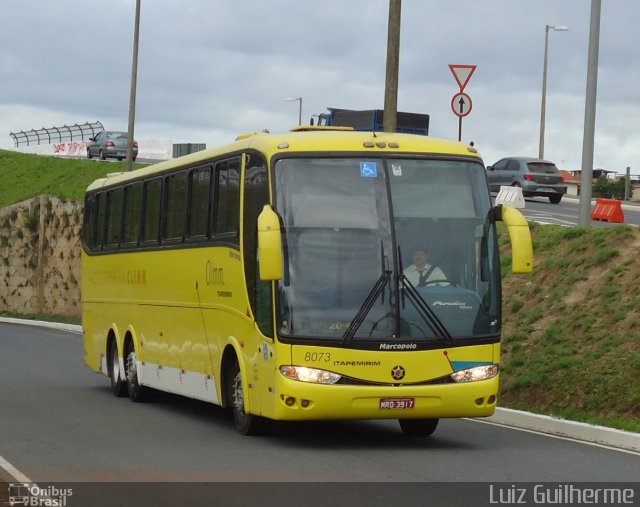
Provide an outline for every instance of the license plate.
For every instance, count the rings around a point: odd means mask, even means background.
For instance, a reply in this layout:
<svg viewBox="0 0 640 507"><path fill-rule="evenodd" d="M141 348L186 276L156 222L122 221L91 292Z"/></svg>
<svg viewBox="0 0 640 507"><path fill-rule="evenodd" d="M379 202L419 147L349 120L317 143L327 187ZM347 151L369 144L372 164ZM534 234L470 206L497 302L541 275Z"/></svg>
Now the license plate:
<svg viewBox="0 0 640 507"><path fill-rule="evenodd" d="M415 398L381 398L379 405L380 409L413 409L415 405Z"/></svg>

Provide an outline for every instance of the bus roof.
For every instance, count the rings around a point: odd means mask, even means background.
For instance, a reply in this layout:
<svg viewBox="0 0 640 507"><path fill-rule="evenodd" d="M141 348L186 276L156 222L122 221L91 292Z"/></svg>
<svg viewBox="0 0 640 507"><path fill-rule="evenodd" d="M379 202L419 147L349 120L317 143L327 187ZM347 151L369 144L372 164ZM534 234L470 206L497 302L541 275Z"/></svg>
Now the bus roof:
<svg viewBox="0 0 640 507"><path fill-rule="evenodd" d="M341 128L337 129L312 127L299 127L287 133L275 134L259 132L238 136L236 142L219 147L201 151L155 164L128 172L110 173L104 178L99 179L90 184L86 191L93 190L114 184L171 171L176 168L203 163L222 156L240 153L249 150L261 151L268 159L277 153L358 152L374 153L378 155L415 153L472 157L481 160L475 148L459 142L420 135L395 133L349 131Z"/></svg>

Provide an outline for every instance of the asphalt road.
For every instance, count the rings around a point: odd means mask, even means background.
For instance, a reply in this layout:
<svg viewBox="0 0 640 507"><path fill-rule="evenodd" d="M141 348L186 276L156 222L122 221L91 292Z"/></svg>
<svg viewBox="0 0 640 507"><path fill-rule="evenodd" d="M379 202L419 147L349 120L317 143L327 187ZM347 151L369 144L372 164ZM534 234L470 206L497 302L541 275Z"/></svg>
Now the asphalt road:
<svg viewBox="0 0 640 507"><path fill-rule="evenodd" d="M468 420L443 420L433 437L424 440L403 437L395 421L279 424L268 437L245 437L236 433L228 413L213 405L160 393L150 403L138 404L111 395L107 378L89 371L83 364L81 336L67 332L0 323L0 456L33 481L58 483L143 481L164 482L228 482L291 483L285 490L319 499L318 485L303 489L303 483L332 483L343 499L349 483L376 483L373 488L352 491L353 495L376 492L375 499L403 499L403 505L413 505L414 496L456 493L462 501L474 498L474 505L489 504L488 483L551 482L640 482L640 455ZM425 490L429 484L453 481L479 483L430 492ZM258 501L266 490L262 487L230 491L239 502L243 495L254 495ZM640 487L636 487L636 500L640 506ZM164 483L154 494L169 487ZM349 500L350 507L361 504Z"/></svg>
<svg viewBox="0 0 640 507"><path fill-rule="evenodd" d="M579 219L579 200L576 198L566 197L558 204L552 204L545 198L525 198L525 208L520 210L529 221L534 221L543 224L552 224L568 226L574 226L578 225ZM625 224L637 226L640 225L640 207L636 204L623 204L624 222ZM619 224L600 221L592 220L591 225L597 227L611 227Z"/></svg>

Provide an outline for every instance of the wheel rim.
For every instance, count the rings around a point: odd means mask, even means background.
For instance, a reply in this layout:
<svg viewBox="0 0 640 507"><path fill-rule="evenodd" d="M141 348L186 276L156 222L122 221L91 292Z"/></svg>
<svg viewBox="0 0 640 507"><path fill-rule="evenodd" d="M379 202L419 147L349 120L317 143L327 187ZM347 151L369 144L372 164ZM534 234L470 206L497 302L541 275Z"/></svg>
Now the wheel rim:
<svg viewBox="0 0 640 507"><path fill-rule="evenodd" d="M244 405L244 395L243 390L241 373L238 371L233 379L232 392L232 397L233 411L236 418L240 421L244 420L245 416Z"/></svg>
<svg viewBox="0 0 640 507"><path fill-rule="evenodd" d="M130 351L127 357L127 369L126 371L127 375L127 379L130 384L137 380L137 373L136 358L135 351Z"/></svg>
<svg viewBox="0 0 640 507"><path fill-rule="evenodd" d="M112 378L116 383L120 378L120 367L117 352L117 348L114 342L111 348L111 362Z"/></svg>

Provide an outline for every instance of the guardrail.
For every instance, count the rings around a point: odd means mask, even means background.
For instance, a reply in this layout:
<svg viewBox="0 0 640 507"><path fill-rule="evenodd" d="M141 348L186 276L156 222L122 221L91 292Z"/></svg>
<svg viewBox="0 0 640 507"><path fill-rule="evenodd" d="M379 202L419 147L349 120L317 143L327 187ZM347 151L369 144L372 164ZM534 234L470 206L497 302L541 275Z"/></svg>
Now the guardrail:
<svg viewBox="0 0 640 507"><path fill-rule="evenodd" d="M104 130L103 125L98 121L91 123L87 122L83 124L65 125L61 127L53 127L49 128L33 129L29 131L11 132L10 133L16 147L45 144L83 141L93 137L98 133Z"/></svg>

